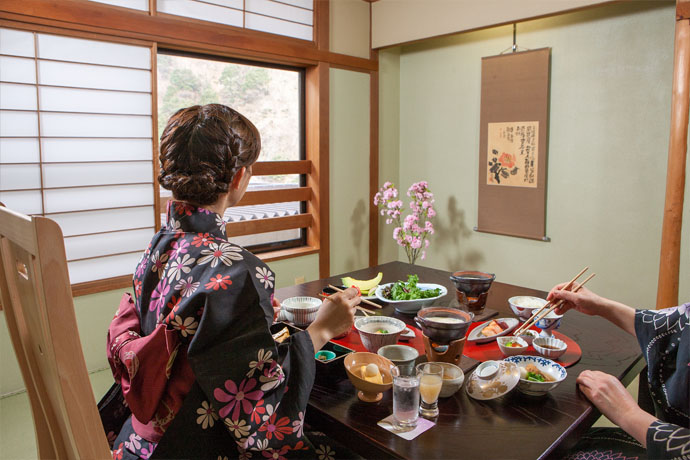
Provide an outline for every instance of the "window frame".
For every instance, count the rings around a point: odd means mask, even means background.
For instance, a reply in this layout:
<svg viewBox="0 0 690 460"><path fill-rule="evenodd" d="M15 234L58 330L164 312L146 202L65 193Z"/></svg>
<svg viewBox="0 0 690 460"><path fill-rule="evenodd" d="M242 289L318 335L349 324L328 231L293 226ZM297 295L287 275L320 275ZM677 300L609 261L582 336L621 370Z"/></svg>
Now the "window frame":
<svg viewBox="0 0 690 460"><path fill-rule="evenodd" d="M298 145L300 159L292 161L306 161L306 150L305 95L305 89L306 71L304 67L290 66L291 65L261 62L202 53L158 48L156 59L158 55L176 56L224 63L245 65L249 66L290 71L295 72L299 75L298 94L298 119L299 140ZM300 228L300 238L245 246L246 249L258 256L265 254L268 258L274 252L307 246L307 228ZM302 189L306 188L306 174L302 172L299 176L298 188ZM300 200L300 214L306 214L306 200ZM157 180L153 186L158 188L158 199L164 199L160 195L161 187ZM161 201L159 208L163 215L165 208ZM161 133L157 132L157 127L154 136L160 139ZM295 190L295 186L285 190L289 193ZM233 223L228 223L227 229L233 229ZM272 163L259 161L256 163ZM234 206L242 206L241 202ZM248 190L250 197L252 191ZM260 204L271 204L270 202ZM266 219L255 219L259 221ZM159 219L156 224L159 225Z"/></svg>

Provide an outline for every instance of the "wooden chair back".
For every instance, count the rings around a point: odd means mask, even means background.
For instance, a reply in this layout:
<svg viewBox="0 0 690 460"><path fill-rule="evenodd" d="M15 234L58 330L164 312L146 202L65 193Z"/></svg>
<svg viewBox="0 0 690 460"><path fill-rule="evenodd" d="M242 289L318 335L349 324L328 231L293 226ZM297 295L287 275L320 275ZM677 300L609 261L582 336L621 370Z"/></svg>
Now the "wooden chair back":
<svg viewBox="0 0 690 460"><path fill-rule="evenodd" d="M102 459L111 457L87 371L78 332L61 229L54 221L41 217L28 217L0 206L0 296L12 342L29 396L34 423L39 458L64 459Z"/></svg>

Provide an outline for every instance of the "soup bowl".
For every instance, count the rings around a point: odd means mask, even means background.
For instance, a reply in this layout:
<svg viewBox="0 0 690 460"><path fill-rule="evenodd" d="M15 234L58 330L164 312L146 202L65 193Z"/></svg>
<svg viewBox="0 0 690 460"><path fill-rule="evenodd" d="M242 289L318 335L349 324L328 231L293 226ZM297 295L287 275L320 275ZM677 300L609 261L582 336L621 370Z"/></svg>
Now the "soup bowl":
<svg viewBox="0 0 690 460"><path fill-rule="evenodd" d="M370 352L375 353L382 347L386 345L396 344L401 334L406 327L404 322L395 318L383 316L370 316L356 319L354 324L355 328L359 333L363 346Z"/></svg>

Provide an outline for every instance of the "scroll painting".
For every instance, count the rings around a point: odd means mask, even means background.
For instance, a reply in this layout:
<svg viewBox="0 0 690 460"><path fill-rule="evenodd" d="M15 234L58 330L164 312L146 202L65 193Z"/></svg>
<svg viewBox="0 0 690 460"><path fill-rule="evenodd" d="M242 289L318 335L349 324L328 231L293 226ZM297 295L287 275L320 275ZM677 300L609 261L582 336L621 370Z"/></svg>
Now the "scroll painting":
<svg viewBox="0 0 690 460"><path fill-rule="evenodd" d="M549 77L550 48L482 58L482 89L480 123L480 139L478 231L545 240L546 180L546 153L548 125Z"/></svg>

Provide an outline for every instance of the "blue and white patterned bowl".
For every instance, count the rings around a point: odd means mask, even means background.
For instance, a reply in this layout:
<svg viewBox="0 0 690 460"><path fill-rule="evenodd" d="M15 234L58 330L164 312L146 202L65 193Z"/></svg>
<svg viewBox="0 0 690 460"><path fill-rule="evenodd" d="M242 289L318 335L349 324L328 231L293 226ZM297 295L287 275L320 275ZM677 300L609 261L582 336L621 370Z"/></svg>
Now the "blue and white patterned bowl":
<svg viewBox="0 0 690 460"><path fill-rule="evenodd" d="M560 384L567 376L567 372L564 367L549 359L535 356L518 355L506 358L505 361L515 363L521 370L530 364L534 365L543 373L547 373L556 380L549 382L541 382L529 381L521 377L518 386L518 390L526 394L534 396L540 396L546 394Z"/></svg>

